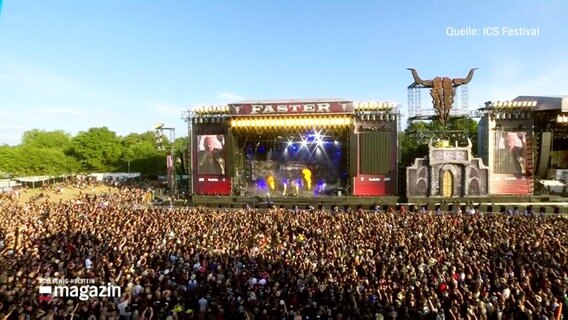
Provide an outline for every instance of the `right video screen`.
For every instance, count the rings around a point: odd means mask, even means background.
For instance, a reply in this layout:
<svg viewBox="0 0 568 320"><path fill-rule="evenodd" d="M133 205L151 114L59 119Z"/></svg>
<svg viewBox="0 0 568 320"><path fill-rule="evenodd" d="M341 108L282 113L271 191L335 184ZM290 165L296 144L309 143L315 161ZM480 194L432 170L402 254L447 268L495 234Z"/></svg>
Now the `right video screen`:
<svg viewBox="0 0 568 320"><path fill-rule="evenodd" d="M493 194L527 194L531 193L532 165L531 159L532 155L530 143L531 139L530 134L525 131L495 131L493 166L493 176L491 180L491 189Z"/></svg>
<svg viewBox="0 0 568 320"><path fill-rule="evenodd" d="M509 131L507 132L498 132L495 140L496 144L494 155L494 173L501 174L527 174L527 165L529 153L527 147L527 132L521 132Z"/></svg>

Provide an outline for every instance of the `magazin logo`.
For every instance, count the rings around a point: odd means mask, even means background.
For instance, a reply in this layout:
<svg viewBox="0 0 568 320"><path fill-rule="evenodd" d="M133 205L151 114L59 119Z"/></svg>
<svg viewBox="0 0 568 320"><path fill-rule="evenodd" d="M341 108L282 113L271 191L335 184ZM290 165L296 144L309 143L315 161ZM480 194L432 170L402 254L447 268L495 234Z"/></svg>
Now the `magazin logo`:
<svg viewBox="0 0 568 320"><path fill-rule="evenodd" d="M122 294L122 289L118 286L111 284L96 286L90 281L82 281L82 283L73 283L73 281L65 281L65 284L55 282L50 285L46 285L45 280L43 284L39 286L40 302L52 300L50 298L67 298L78 299L82 301L86 301L93 298L119 298Z"/></svg>

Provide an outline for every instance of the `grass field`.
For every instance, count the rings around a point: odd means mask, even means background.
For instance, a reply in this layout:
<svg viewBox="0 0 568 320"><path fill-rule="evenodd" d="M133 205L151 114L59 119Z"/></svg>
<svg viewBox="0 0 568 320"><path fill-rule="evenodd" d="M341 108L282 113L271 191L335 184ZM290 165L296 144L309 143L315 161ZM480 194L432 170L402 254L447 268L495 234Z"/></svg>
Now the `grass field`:
<svg viewBox="0 0 568 320"><path fill-rule="evenodd" d="M98 186L85 189L73 188L64 188L60 195L53 191L46 191L39 189L28 189L27 192L21 192L18 200L21 202L27 202L30 198L42 193L49 196L49 200L53 202L57 202L61 200L66 201L74 198L81 193L89 193L104 194L109 193L109 186Z"/></svg>

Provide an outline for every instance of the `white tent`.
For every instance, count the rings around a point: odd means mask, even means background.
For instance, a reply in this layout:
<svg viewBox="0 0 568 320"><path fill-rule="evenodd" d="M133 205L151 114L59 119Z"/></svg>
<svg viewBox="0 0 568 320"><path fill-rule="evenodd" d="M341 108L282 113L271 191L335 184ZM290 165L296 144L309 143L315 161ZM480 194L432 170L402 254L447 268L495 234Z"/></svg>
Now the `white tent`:
<svg viewBox="0 0 568 320"><path fill-rule="evenodd" d="M97 181L114 180L122 180L127 179L138 178L142 175L139 173L92 173L87 176L91 177L95 177Z"/></svg>
<svg viewBox="0 0 568 320"><path fill-rule="evenodd" d="M540 180L541 183L546 187L550 189L550 191L561 193L563 192L565 187L566 187L566 184L561 181L557 180Z"/></svg>
<svg viewBox="0 0 568 320"><path fill-rule="evenodd" d="M41 186L45 183L49 181L49 180L54 178L50 176L31 176L27 177L19 177L14 179L19 182L23 185L32 186L30 187L34 188L37 186Z"/></svg>
<svg viewBox="0 0 568 320"><path fill-rule="evenodd" d="M0 179L0 191L3 192L8 192L12 190L12 188L17 187L22 185L13 180L9 179Z"/></svg>

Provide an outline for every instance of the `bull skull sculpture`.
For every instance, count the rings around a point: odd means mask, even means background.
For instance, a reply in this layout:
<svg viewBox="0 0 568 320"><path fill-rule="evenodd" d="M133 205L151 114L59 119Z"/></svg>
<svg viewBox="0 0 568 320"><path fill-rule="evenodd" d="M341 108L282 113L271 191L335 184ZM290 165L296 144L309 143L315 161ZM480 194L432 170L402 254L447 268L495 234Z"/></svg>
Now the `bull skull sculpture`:
<svg viewBox="0 0 568 320"><path fill-rule="evenodd" d="M411 72L414 79L414 85L418 85L427 88L431 88L430 93L434 107L436 111L439 120L442 125L446 124L450 114L450 110L453 104L455 95L455 88L461 85L467 84L472 80L474 72L478 69L473 67L465 78L456 78L452 79L447 77L437 77L431 80L424 80L420 78L416 69L408 68Z"/></svg>

